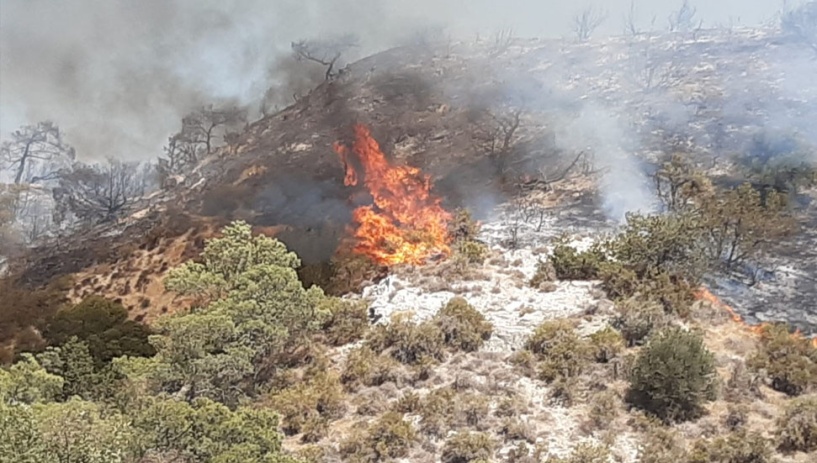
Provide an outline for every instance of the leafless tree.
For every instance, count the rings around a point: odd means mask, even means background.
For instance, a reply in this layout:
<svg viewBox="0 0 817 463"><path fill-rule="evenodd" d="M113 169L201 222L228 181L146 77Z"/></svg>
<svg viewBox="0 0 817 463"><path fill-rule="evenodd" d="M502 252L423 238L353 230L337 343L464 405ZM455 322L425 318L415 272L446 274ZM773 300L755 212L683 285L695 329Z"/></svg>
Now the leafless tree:
<svg viewBox="0 0 817 463"><path fill-rule="evenodd" d="M52 214L53 204L50 188L34 184L18 185L16 193L16 200L13 212L17 228L23 241L27 243L33 243L53 230Z"/></svg>
<svg viewBox="0 0 817 463"><path fill-rule="evenodd" d="M212 154L217 147L231 139L232 130L244 125L247 121L247 110L242 108L231 106L216 108L210 105L193 112L183 118L181 131L168 139L168 144L164 147L165 155L158 160L157 170L162 178L182 174L192 169L204 155ZM217 142L221 137L222 143Z"/></svg>
<svg viewBox="0 0 817 463"><path fill-rule="evenodd" d="M334 40L326 41L301 40L297 42L292 42L291 46L295 59L299 61L310 61L326 67L325 80L329 80L335 76L334 71L337 62L345 51L358 46L357 38L351 35L345 35Z"/></svg>
<svg viewBox="0 0 817 463"><path fill-rule="evenodd" d="M32 125L25 126L13 133L10 140L0 144L0 160L4 168L12 170L13 176L13 182L18 185L25 183L37 183L55 179L60 169L71 163L75 157L75 150L64 142L58 126L51 122L47 121Z"/></svg>
<svg viewBox="0 0 817 463"><path fill-rule="evenodd" d="M54 215L56 223L64 223L69 214L84 224L93 224L112 220L128 210L133 203L145 194L145 182L140 177L145 174L138 163L128 163L110 159L106 163L92 165L77 163L71 169L60 176L59 186L52 191L56 206Z"/></svg>
<svg viewBox="0 0 817 463"><path fill-rule="evenodd" d="M690 4L689 0L683 0L681 6L668 17L669 29L670 32L680 32L684 33L699 29L702 27L703 21L696 20L697 8Z"/></svg>
<svg viewBox="0 0 817 463"><path fill-rule="evenodd" d="M159 158L157 168L163 180L176 175L180 175L192 169L198 161L199 157L199 151L197 145L189 142L181 133L173 136L168 139L168 144L164 148L165 155Z"/></svg>
<svg viewBox="0 0 817 463"><path fill-rule="evenodd" d="M247 118L247 113L245 109L234 106L215 108L211 105L200 109L184 117L182 121L182 130L179 134L181 138L190 143L201 147L205 154L212 154L217 135L225 130L246 124Z"/></svg>
<svg viewBox="0 0 817 463"><path fill-rule="evenodd" d="M648 45L640 55L634 58L633 63L633 77L636 83L646 92L651 92L660 89L667 89L672 88L682 83L686 75L682 67L679 62L675 60L674 54L669 53L662 56L657 53Z"/></svg>
<svg viewBox="0 0 817 463"><path fill-rule="evenodd" d="M607 14L600 12L590 5L573 17L573 30L578 40L583 41L589 40L592 35L595 31L607 18Z"/></svg>
<svg viewBox="0 0 817 463"><path fill-rule="evenodd" d="M513 42L514 36L513 29L501 29L494 34L491 44L491 48L490 55L493 57L499 56L509 49Z"/></svg>
<svg viewBox="0 0 817 463"><path fill-rule="evenodd" d="M506 109L487 111L482 115L475 136L480 147L492 160L502 175L506 174L510 159L514 153L519 136L518 132L522 124L523 109L517 108L506 108Z"/></svg>
<svg viewBox="0 0 817 463"><path fill-rule="evenodd" d="M794 9L787 9L781 13L781 17L780 24L782 32L807 45L817 53L817 1L810 1Z"/></svg>
<svg viewBox="0 0 817 463"><path fill-rule="evenodd" d="M636 24L636 17L635 2L636 1L632 0L628 12L624 16L623 22L624 24L624 36L636 36L640 35L641 31Z"/></svg>

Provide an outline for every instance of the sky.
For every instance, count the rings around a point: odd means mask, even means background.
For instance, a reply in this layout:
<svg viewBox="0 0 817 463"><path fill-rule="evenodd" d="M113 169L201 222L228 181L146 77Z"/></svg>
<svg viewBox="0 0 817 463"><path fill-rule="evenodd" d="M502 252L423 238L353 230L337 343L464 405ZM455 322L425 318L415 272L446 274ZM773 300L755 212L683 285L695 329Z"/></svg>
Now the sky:
<svg viewBox="0 0 817 463"><path fill-rule="evenodd" d="M221 101L255 105L268 88L280 89L283 101L291 95L290 86L301 77L289 61L290 42L353 33L360 38L359 56L396 46L420 29L441 26L455 38L471 39L510 29L519 37L557 38L569 35L573 15L589 5L607 14L607 21L599 28L598 35L620 33L632 0L610 0L594 2L541 0L67 0L0 0L0 137L4 139L18 126L48 119L60 125L80 158L92 160L113 157L129 160L155 159L168 136L178 129L181 116L204 104ZM757 25L772 20L784 3L776 0L690 0L706 27L721 24ZM666 29L668 15L679 7L682 0L634 0L636 17L642 28L649 28L653 17L657 29Z"/></svg>

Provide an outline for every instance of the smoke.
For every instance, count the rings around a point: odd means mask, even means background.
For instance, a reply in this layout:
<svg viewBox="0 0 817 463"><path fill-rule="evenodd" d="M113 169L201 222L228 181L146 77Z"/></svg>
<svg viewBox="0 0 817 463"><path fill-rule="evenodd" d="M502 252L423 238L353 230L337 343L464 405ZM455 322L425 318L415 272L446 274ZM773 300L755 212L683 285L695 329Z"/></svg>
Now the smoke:
<svg viewBox="0 0 817 463"><path fill-rule="evenodd" d="M562 146L572 149L583 149L593 156L595 167L601 171L599 187L604 212L609 219L619 222L623 222L628 212L650 213L656 210L657 200L645 173L645 169L640 160L632 154L637 151L636 142L630 136L623 119L608 109L593 103L588 103L581 109L580 114L557 133L557 142Z"/></svg>
<svg viewBox="0 0 817 463"><path fill-rule="evenodd" d="M82 158L93 159L112 156L122 159L148 159L158 155L167 136L177 129L181 116L201 105L222 101L257 106L266 92L268 105L289 104L293 95L314 85L322 70L288 59L290 42L353 33L360 38L360 47L344 58L350 60L400 43L417 31L442 26L453 36L473 38L477 33L487 35L499 29L513 28L516 35L550 37L570 34L570 18L582 7L566 2L544 2L533 0L416 0L410 3L399 0L115 0L100 2L88 0L1 0L0 15L0 136L4 137L21 125L49 119L59 123ZM777 8L761 1L715 0L699 6L699 15L714 22L740 16L745 24L771 16ZM646 26L653 15L662 21L679 2L664 0L657 2L637 1L639 20ZM623 12L629 9L630 0L610 0L602 5L610 15L598 34L620 32Z"/></svg>

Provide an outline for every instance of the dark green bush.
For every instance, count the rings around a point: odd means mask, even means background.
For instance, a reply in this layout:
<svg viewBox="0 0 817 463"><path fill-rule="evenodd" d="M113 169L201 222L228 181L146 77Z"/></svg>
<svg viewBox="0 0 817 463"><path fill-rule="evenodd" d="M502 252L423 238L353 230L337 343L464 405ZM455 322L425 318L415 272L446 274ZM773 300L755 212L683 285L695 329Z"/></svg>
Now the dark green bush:
<svg viewBox="0 0 817 463"><path fill-rule="evenodd" d="M761 348L749 361L750 366L758 370L764 370L771 380L771 384L774 389L792 396L797 396L812 389L817 383L817 349L811 344L809 340L792 334L789 326L782 324L777 324L766 326L761 336Z"/></svg>
<svg viewBox="0 0 817 463"><path fill-rule="evenodd" d="M33 350L39 350L43 348L45 343L37 336L30 336L26 335L36 332L32 328L41 330L55 313L67 303L66 294L69 288L70 281L63 279L52 282L48 287L40 289L30 289L23 286L18 282L9 278L0 279L0 340L0 363L11 362L17 352L28 349ZM24 337L30 337L29 342L21 342Z"/></svg>
<svg viewBox="0 0 817 463"><path fill-rule="evenodd" d="M52 346L60 346L73 337L87 344L91 355L98 363L105 363L116 357L124 356L139 357L147 357L155 354L155 350L148 341L148 337L151 333L147 326L127 319L127 311L122 305L100 297L92 296L73 307L58 312L47 325L43 332L44 336Z"/></svg>
<svg viewBox="0 0 817 463"><path fill-rule="evenodd" d="M809 396L795 399L790 402L786 408L784 415L779 418L777 425L777 432L780 449L784 451L793 451L812 452L817 450L817 397Z"/></svg>
<svg viewBox="0 0 817 463"><path fill-rule="evenodd" d="M494 454L496 444L489 434L469 432L459 432L447 440L443 446L441 454L441 463L456 463L487 462L492 460Z"/></svg>
<svg viewBox="0 0 817 463"><path fill-rule="evenodd" d="M366 303L335 299L330 301L330 316L324 324L322 332L325 337L328 344L334 346L339 346L351 343L362 339L369 327L368 308Z"/></svg>
<svg viewBox="0 0 817 463"><path fill-rule="evenodd" d="M454 297L434 316L433 322L443 333L445 344L455 349L470 352L478 350L491 336L493 332L493 325L477 310L462 297Z"/></svg>
<svg viewBox="0 0 817 463"><path fill-rule="evenodd" d="M703 403L714 399L715 389L715 375L714 356L706 349L700 336L678 328L668 328L649 340L638 357L630 375L630 387L626 398L629 403L667 422L682 421L701 415Z"/></svg>
<svg viewBox="0 0 817 463"><path fill-rule="evenodd" d="M596 361L600 363L607 363L617 356L625 349L625 342L620 332L609 326L590 335L590 348Z"/></svg>
<svg viewBox="0 0 817 463"><path fill-rule="evenodd" d="M697 217L691 214L677 214L655 215L628 214L625 229L607 244L615 261L635 272L639 279L645 280L654 275L665 273L695 284L701 276L706 267Z"/></svg>
<svg viewBox="0 0 817 463"><path fill-rule="evenodd" d="M601 245L595 245L585 251L580 251L564 243L558 243L553 250L550 260L557 278L563 280L594 280L599 278L601 265L608 260Z"/></svg>
<svg viewBox="0 0 817 463"><path fill-rule="evenodd" d="M590 353L588 346L577 334L574 326L570 321L564 320L547 321L539 325L531 336L526 342L524 348L537 356L539 375L544 381L553 381L559 378L565 377L569 378L578 376L583 372L588 362Z"/></svg>

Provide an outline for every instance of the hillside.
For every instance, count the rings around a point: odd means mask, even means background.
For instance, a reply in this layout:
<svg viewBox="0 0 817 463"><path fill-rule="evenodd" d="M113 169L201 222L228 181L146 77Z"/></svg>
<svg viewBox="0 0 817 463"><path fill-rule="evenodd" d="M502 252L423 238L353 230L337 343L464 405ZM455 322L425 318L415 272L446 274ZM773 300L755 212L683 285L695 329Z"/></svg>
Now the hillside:
<svg viewBox="0 0 817 463"><path fill-rule="evenodd" d="M392 50L350 65L337 80L322 85L293 106L251 125L234 148L209 160L187 179L187 186L151 199L145 209L119 224L33 251L31 261L24 264L24 279L37 284L59 274L95 275L94 290L123 298L136 316L151 316L170 302L156 293L148 306L128 295L127 287L143 287L161 279L162 272L190 254L214 226L241 218L259 227L280 227L275 234L309 263L323 263L333 254L350 218L355 189L343 187L343 169L331 143L350 139L353 123L364 122L393 161L416 166L431 176L448 209L464 205L484 218L515 189L521 178L556 178L582 151L587 153L584 163L600 170L611 170L607 188L596 200L588 199L589 210L619 214L611 205L644 202L632 165L653 162L662 152L680 147L716 176L735 171L733 156L751 146L754 136L804 129L815 108L813 83L802 77L815 67L807 49L779 38L772 31L738 30L731 32L701 32L698 37L617 38L590 44L529 40L416 46ZM743 292L728 301L753 319L786 319L806 329L815 323L810 265L815 261L809 253L809 226L791 251L782 250L777 255L775 279L762 291ZM506 164L498 168L488 151L501 151L501 128L518 112L520 119L503 156ZM805 225L814 220L810 206L803 215ZM619 155L624 149L634 151L635 157ZM771 308L767 301L780 301Z"/></svg>
<svg viewBox="0 0 817 463"><path fill-rule="evenodd" d="M805 337L817 329L815 183L794 184L778 161L812 162L817 89L813 51L770 30L733 30L590 41L501 39L463 43L426 43L390 50L352 64L286 109L250 124L235 143L207 159L178 184L142 200L139 211L118 221L42 245L11 266L12 281L32 290L67 275L69 305L99 295L125 306L128 318L155 327L151 353L104 359L105 385L80 396L88 403L114 403L103 420L124 419L140 430L135 461L252 461L263 446L274 459L280 450L309 462L439 461L452 463L484 461L570 463L633 462L804 463L817 456L817 345ZM750 234L739 246L754 251L724 267L725 252L710 249L721 228ZM50 349L19 377L48 379L56 353ZM177 413L193 424L177 440L155 436ZM677 190L669 199L654 192L665 178ZM662 203L671 212L661 216L624 216L627 211L656 212ZM215 422L247 425L240 430L210 429ZM64 359L65 384L80 385ZM758 322L788 322L799 331ZM37 327L25 336L50 335ZM62 406L70 390L52 400ZM327 293L305 289L314 282Z"/></svg>

